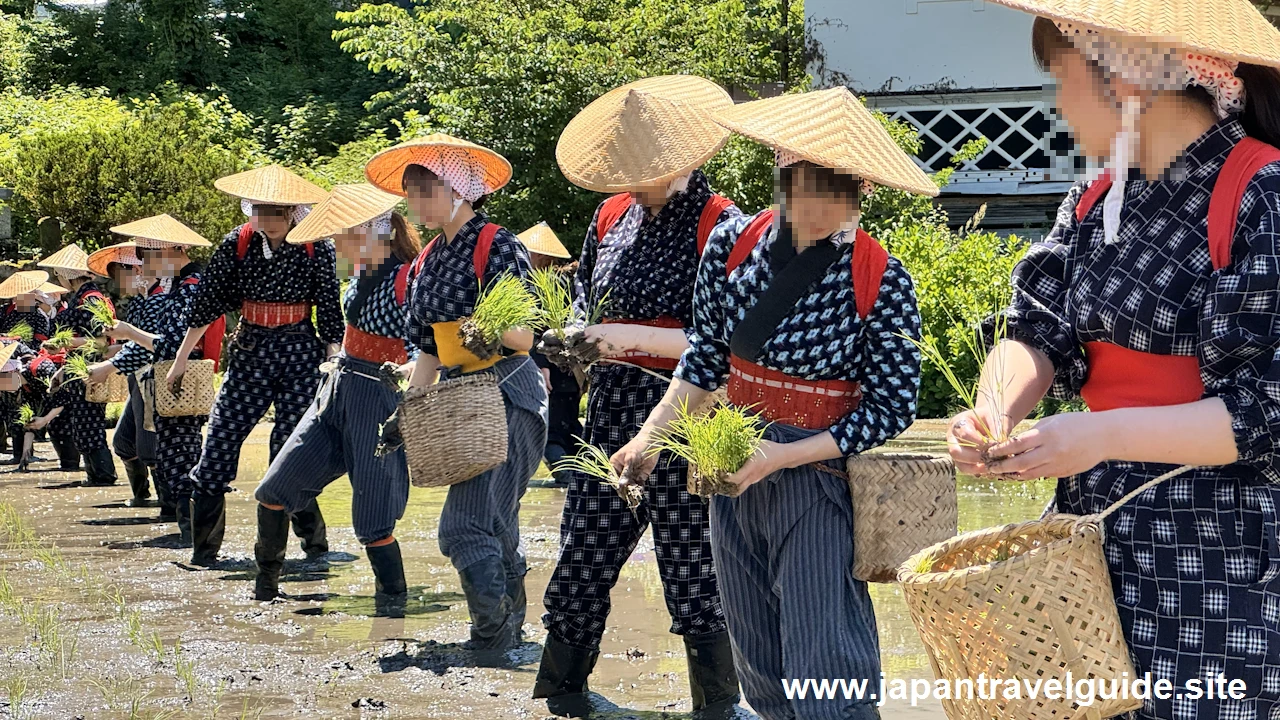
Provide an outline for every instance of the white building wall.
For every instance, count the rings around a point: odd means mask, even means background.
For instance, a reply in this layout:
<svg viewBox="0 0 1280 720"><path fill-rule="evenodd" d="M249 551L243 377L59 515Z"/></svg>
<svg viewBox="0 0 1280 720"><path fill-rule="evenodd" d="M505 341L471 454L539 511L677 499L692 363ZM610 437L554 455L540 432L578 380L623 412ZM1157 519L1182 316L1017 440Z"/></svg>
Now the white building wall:
<svg viewBox="0 0 1280 720"><path fill-rule="evenodd" d="M1029 47L1033 16L983 0L806 0L806 13L825 52L825 68L848 74L850 87L859 93L898 92L929 90L983 90L1042 86L1046 81L1035 64Z"/></svg>

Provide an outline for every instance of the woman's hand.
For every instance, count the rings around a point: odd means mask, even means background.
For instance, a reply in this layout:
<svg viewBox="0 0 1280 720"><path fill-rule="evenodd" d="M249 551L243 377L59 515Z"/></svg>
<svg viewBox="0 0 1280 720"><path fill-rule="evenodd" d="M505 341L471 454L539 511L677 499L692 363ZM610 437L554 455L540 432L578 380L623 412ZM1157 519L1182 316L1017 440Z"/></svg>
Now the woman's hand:
<svg viewBox="0 0 1280 720"><path fill-rule="evenodd" d="M987 463L988 473L1024 480L1047 477L1058 478L1067 477L1084 472L1109 459L1108 438L1097 413L1071 412L1043 418L1031 429L989 449L991 461Z"/></svg>
<svg viewBox="0 0 1280 720"><path fill-rule="evenodd" d="M105 332L108 337L114 340L136 340L138 336L138 331L136 327L125 321L117 321L110 327L106 328Z"/></svg>
<svg viewBox="0 0 1280 720"><path fill-rule="evenodd" d="M167 374L165 380L166 385L172 389L175 385L186 374L188 358L180 355L174 361Z"/></svg>
<svg viewBox="0 0 1280 720"><path fill-rule="evenodd" d="M659 458L657 453L650 454L651 444L650 435L642 431L610 457L610 460L622 484L642 485L655 468Z"/></svg>
<svg viewBox="0 0 1280 720"><path fill-rule="evenodd" d="M967 410L953 417L948 427L946 436L948 451L959 473L976 476L981 476L990 474L986 464L989 450L992 444L990 438L1008 430L1010 422L1006 417L1003 426L999 424L993 413L985 407L972 410Z"/></svg>
<svg viewBox="0 0 1280 720"><path fill-rule="evenodd" d="M726 478L727 482L731 483L737 486L740 493L752 485L768 477L774 473L791 467L787 462L787 444L766 440L762 440L754 455L737 471Z"/></svg>
<svg viewBox="0 0 1280 720"><path fill-rule="evenodd" d="M583 341L590 344L594 343L603 357L612 357L624 354L636 348L635 326L623 324L598 324L585 327Z"/></svg>
<svg viewBox="0 0 1280 720"><path fill-rule="evenodd" d="M552 382L550 369L546 368L540 368L546 390L549 395L552 391Z"/></svg>
<svg viewBox="0 0 1280 720"><path fill-rule="evenodd" d="M47 426L50 421L50 416L42 416L35 418L23 428L26 430L40 430Z"/></svg>
<svg viewBox="0 0 1280 720"><path fill-rule="evenodd" d="M116 368L109 362L101 362L90 366L89 371L88 380L93 383L98 384L106 381L109 376L116 372Z"/></svg>
<svg viewBox="0 0 1280 720"><path fill-rule="evenodd" d="M509 349L519 352L527 352L534 348L535 336L529 329L516 327L509 330L502 334L500 338L500 343Z"/></svg>

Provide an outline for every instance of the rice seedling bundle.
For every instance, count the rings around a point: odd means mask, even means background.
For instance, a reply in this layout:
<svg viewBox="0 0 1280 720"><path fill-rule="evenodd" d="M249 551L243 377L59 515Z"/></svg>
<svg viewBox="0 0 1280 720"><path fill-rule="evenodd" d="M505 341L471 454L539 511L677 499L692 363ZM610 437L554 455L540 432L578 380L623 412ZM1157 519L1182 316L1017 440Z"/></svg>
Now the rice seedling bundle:
<svg viewBox="0 0 1280 720"><path fill-rule="evenodd" d="M112 307L106 302L100 299L94 299L85 304L85 308L90 314L95 335L100 335L115 324L116 320Z"/></svg>
<svg viewBox="0 0 1280 720"><path fill-rule="evenodd" d="M665 450L687 461L691 465L687 491L703 498L718 494L735 497L741 489L726 478L739 470L757 452L767 426L747 410L729 405L720 405L708 413L692 412L685 402L677 410L677 416L664 431L657 434L654 452Z"/></svg>
<svg viewBox="0 0 1280 720"><path fill-rule="evenodd" d="M51 350L64 350L69 348L73 345L75 337L73 329L58 326L53 335L43 344Z"/></svg>
<svg viewBox="0 0 1280 720"><path fill-rule="evenodd" d="M33 421L36 413L32 406L24 403L19 409L19 425L24 427Z"/></svg>
<svg viewBox="0 0 1280 720"><path fill-rule="evenodd" d="M25 344L30 344L34 338L34 332L32 326L28 323L23 321L17 323L9 329L6 334L12 337L16 337Z"/></svg>
<svg viewBox="0 0 1280 720"><path fill-rule="evenodd" d="M599 447L585 442L578 438L582 449L575 455L563 457L556 465L554 469L579 472L613 487L634 515L644 497L644 491L641 483L634 481L623 482L611 463L608 455Z"/></svg>
<svg viewBox="0 0 1280 720"><path fill-rule="evenodd" d="M502 335L512 329L520 327L536 327L541 315L536 298L521 278L505 272L482 291L471 316L463 321L459 328L459 336L464 347L481 359L486 359L497 351Z"/></svg>
<svg viewBox="0 0 1280 720"><path fill-rule="evenodd" d="M63 376L66 381L81 380L88 378L89 374L89 362L83 353L71 353L66 360L63 369Z"/></svg>

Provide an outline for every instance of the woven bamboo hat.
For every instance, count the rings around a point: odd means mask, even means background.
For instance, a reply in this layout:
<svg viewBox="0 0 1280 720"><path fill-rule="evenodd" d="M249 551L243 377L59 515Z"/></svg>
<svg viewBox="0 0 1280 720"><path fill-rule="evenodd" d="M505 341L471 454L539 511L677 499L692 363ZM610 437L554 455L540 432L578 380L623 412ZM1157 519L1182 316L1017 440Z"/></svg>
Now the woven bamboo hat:
<svg viewBox="0 0 1280 720"><path fill-rule="evenodd" d="M546 222L541 222L516 236L525 245L529 252L561 259L567 259L571 257L570 253L564 246Z"/></svg>
<svg viewBox="0 0 1280 720"><path fill-rule="evenodd" d="M262 167L220 178L213 183L218 190L256 204L284 206L312 205L323 201L327 195L323 189L279 165L269 165Z"/></svg>
<svg viewBox="0 0 1280 720"><path fill-rule="evenodd" d="M134 238L133 247L150 248L168 246L193 247L209 247L211 243L184 224L167 214L161 214L110 228L111 232Z"/></svg>
<svg viewBox="0 0 1280 720"><path fill-rule="evenodd" d="M43 260L37 263L38 267L64 271L64 273L80 273L86 276L91 272L87 265L87 254L77 244L69 244Z"/></svg>
<svg viewBox="0 0 1280 720"><path fill-rule="evenodd" d="M0 343L0 369L2 369L13 357L21 345L20 341L14 340ZM8 370L11 372L14 370Z"/></svg>
<svg viewBox="0 0 1280 720"><path fill-rule="evenodd" d="M402 199L398 196L385 192L370 184L362 183L336 186L325 200L315 207L304 220L289 232L287 238L289 242L302 244L314 242L329 237L343 230L361 225L389 213Z"/></svg>
<svg viewBox="0 0 1280 720"><path fill-rule="evenodd" d="M723 126L770 147L781 154L788 154L822 167L844 169L872 183L926 196L938 196L939 188L893 140L887 131L865 106L845 86L830 89L782 96L743 103L711 114Z"/></svg>
<svg viewBox="0 0 1280 720"><path fill-rule="evenodd" d="M93 274L103 277L109 277L109 265L114 262L126 265L137 266L142 264L135 251L137 247L136 243L129 241L105 247L90 254L87 260L87 265Z"/></svg>
<svg viewBox="0 0 1280 720"><path fill-rule="evenodd" d="M412 164L430 168L444 162L462 161L467 164L471 174L483 185L485 195L490 194L505 186L511 180L513 172L510 162L493 150L471 142L442 133L435 133L405 142L377 153L365 166L365 178L379 189L401 197L405 196L402 179L406 168Z"/></svg>
<svg viewBox="0 0 1280 720"><path fill-rule="evenodd" d="M1249 0L994 0L1002 5L1052 19L1086 26L1095 30L1170 42L1185 49L1229 60L1276 67L1280 67L1280 33Z"/></svg>
<svg viewBox="0 0 1280 720"><path fill-rule="evenodd" d="M702 110L713 111L730 107L734 104L727 92L711 81L696 76L675 75L646 78L617 88L596 99L571 120L562 132L556 147L556 158L562 173L575 185L597 192L621 192L678 178L700 167L720 150L728 140L729 133L706 117Z"/></svg>
<svg viewBox="0 0 1280 720"><path fill-rule="evenodd" d="M22 271L15 273L0 284L0 299L11 299L21 295L37 291L48 293L59 292L66 292L66 289L48 282L49 275L46 271L38 270Z"/></svg>

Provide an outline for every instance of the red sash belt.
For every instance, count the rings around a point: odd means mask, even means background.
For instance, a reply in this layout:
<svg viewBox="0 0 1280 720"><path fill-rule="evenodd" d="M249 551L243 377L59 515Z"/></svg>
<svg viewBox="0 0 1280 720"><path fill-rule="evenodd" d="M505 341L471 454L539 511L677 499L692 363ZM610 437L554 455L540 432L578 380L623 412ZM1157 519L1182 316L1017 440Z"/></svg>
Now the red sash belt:
<svg viewBox="0 0 1280 720"><path fill-rule="evenodd" d="M1204 395L1197 357L1162 355L1132 350L1109 342L1088 342L1084 344L1089 372L1080 394L1092 411L1101 411L1125 407L1143 407L1177 405L1199 401Z"/></svg>
<svg viewBox="0 0 1280 720"><path fill-rule="evenodd" d="M839 380L812 381L799 379L731 354L730 359L730 372L727 388L728 401L740 407L750 407L767 420L811 430L820 430L828 428L841 418L857 408L862 395L859 383Z"/></svg>
<svg viewBox="0 0 1280 720"><path fill-rule="evenodd" d="M398 364L404 364L408 360L404 339L386 337L366 332L348 323L345 330L343 341L343 349L348 356L374 363L392 362Z"/></svg>
<svg viewBox="0 0 1280 720"><path fill-rule="evenodd" d="M667 358L638 351L629 351L621 355L613 357L612 359L655 370L668 371L674 371L678 364L678 359ZM683 324L676 318L669 316L661 316L655 319L647 320L605 318L601 320L602 324L627 324L672 329L683 328Z"/></svg>
<svg viewBox="0 0 1280 720"><path fill-rule="evenodd" d="M247 301L242 302L241 312L243 319L248 323L262 327L272 328L295 324L311 318L311 303L283 303Z"/></svg>

